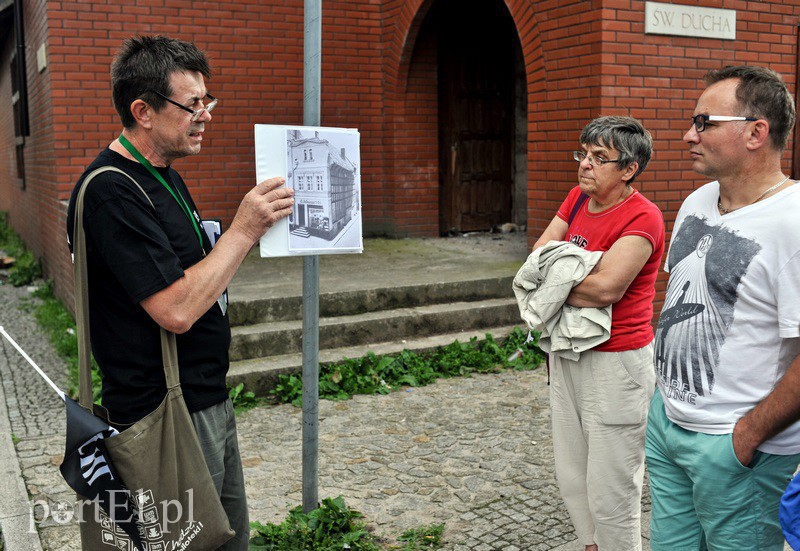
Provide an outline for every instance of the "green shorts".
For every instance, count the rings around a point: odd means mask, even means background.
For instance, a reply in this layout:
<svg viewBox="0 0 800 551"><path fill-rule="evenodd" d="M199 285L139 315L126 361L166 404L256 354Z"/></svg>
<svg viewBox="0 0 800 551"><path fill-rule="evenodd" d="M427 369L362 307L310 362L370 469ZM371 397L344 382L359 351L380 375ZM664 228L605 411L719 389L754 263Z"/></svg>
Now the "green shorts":
<svg viewBox="0 0 800 551"><path fill-rule="evenodd" d="M655 551L783 551L784 540L778 517L780 498L800 462L800 455L774 455L757 451L752 463L745 468L733 453L732 434L712 435L686 430L670 421L666 416L661 392L657 390L652 398L646 435L646 461L649 472L652 504L651 529L651 548Z"/></svg>

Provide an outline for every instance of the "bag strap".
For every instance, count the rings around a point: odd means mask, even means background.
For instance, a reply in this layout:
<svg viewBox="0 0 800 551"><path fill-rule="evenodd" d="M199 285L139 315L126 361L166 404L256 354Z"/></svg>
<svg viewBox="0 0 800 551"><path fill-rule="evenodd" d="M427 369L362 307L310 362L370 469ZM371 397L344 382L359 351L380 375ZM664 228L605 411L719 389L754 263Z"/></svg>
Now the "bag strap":
<svg viewBox="0 0 800 551"><path fill-rule="evenodd" d="M89 183L97 176L105 172L116 172L128 177L143 194L153 208L153 204L148 195L135 179L120 169L110 166L105 166L92 171L84 180L76 198L73 231L73 267L76 322L78 333L79 402L84 408L92 409L91 349L89 318L88 277L86 246L86 238L83 225L84 197ZM175 334L160 327L163 365L168 389L179 385L177 350Z"/></svg>
<svg viewBox="0 0 800 551"><path fill-rule="evenodd" d="M587 194L582 191L576 202L569 216L568 221L568 227L572 223L582 205L585 203L588 198Z"/></svg>

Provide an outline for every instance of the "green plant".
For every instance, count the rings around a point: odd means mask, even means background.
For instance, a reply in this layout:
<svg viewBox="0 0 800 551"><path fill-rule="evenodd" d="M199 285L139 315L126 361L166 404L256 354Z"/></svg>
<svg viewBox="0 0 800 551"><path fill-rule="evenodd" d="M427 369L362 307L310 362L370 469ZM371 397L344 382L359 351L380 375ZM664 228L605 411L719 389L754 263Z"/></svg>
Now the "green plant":
<svg viewBox="0 0 800 551"><path fill-rule="evenodd" d="M303 513L301 507L292 509L283 523L279 524L251 522L251 527L255 532L250 541L250 550L279 551L339 551L343 549L354 551L380 551L380 548L361 520L362 514L346 507L343 497L323 499L320 507L308 513Z"/></svg>
<svg viewBox="0 0 800 551"><path fill-rule="evenodd" d="M442 536L444 528L444 524L433 524L405 531L397 540L405 542L400 551L416 551L428 549L440 549L442 542Z"/></svg>
<svg viewBox="0 0 800 551"><path fill-rule="evenodd" d="M54 295L51 283L47 282L35 291L32 295L39 299L39 304L35 307L34 315L38 323L47 334L56 351L65 361L68 367L68 387L66 391L72 398L77 398L78 392L78 345L75 321L59 299ZM92 381L93 401L100 403L102 378L97 364L92 359Z"/></svg>
<svg viewBox="0 0 800 551"><path fill-rule="evenodd" d="M12 442L15 447L17 446L20 441L19 437L17 437L13 432L11 435Z"/></svg>
<svg viewBox="0 0 800 551"><path fill-rule="evenodd" d="M9 223L9 216L7 212L0 212L0 247L12 256L18 254L23 248L22 242L18 235L14 232Z"/></svg>
<svg viewBox="0 0 800 551"><path fill-rule="evenodd" d="M378 356L370 352L362 358L346 359L339 362L320 366L319 383L319 397L332 400L345 400L356 394L385 394L404 386L414 387L427 385L439 378L469 375L473 373L488 373L510 368L518 370L536 368L543 360L543 354L533 342L526 344L527 333L516 327L501 345L489 333L481 343L474 339L465 344L458 341L425 354L419 354L406 350L396 355ZM302 376L297 374L279 376L279 383L271 393L278 401L291 403L299 407L302 401Z"/></svg>
<svg viewBox="0 0 800 551"><path fill-rule="evenodd" d="M40 263L29 250L27 251L23 242L10 226L8 219L8 213L4 212L0 212L0 249L2 249L10 256L15 258L15 262L8 271L8 280L12 285L17 286L27 285L36 279L41 277L42 273Z"/></svg>
<svg viewBox="0 0 800 551"><path fill-rule="evenodd" d="M16 262L9 270L9 274L8 281L16 287L28 284L42 276L42 272L40 263L33 255L30 251L26 251L16 258Z"/></svg>
<svg viewBox="0 0 800 551"><path fill-rule="evenodd" d="M235 387L228 386L229 397L234 405L234 409L236 414L243 412L258 406L261 400L258 399L252 391L244 391L244 383L240 383Z"/></svg>

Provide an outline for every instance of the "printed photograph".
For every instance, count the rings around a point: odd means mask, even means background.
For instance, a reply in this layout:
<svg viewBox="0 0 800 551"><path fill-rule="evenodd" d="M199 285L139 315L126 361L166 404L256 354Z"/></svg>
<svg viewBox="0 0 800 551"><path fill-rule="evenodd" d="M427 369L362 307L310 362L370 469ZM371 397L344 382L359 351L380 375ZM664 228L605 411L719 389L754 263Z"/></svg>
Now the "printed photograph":
<svg viewBox="0 0 800 551"><path fill-rule="evenodd" d="M296 252L342 248L350 250L362 247L362 230L359 137L357 131L296 128L286 128L287 185L295 190L295 206L289 218L288 231L289 251Z"/></svg>

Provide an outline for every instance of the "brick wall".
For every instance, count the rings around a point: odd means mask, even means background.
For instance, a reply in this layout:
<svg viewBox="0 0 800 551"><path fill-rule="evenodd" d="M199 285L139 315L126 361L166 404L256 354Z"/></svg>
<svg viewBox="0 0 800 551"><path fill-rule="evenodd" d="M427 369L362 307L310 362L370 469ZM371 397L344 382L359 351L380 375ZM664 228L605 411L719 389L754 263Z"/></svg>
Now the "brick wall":
<svg viewBox="0 0 800 551"><path fill-rule="evenodd" d="M64 231L59 229L57 212L58 208L53 185L57 168L54 163L51 98L49 69L40 73L37 69L37 49L46 41L47 25L46 3L38 0L27 0L22 4L25 17L25 59L27 74L28 110L30 125L30 135L25 137L24 153L25 169L25 191L18 185L13 113L11 94L10 58L15 49L14 33L12 24L8 37L3 42L0 58L0 100L4 103L0 109L0 148L2 152L2 163L0 167L0 210L9 212L11 224L31 250L41 259L45 270L50 271L57 262L58 250L64 245Z"/></svg>
<svg viewBox="0 0 800 551"><path fill-rule="evenodd" d="M396 100L393 104L391 133L388 139L392 153L392 163L389 171L392 186L388 194L391 221L393 233L404 235L420 235L437 236L439 231L439 138L437 38L431 26L427 25L420 28L412 50L408 47L405 55L410 55L405 74L400 77ZM417 25L422 23L418 18Z"/></svg>

